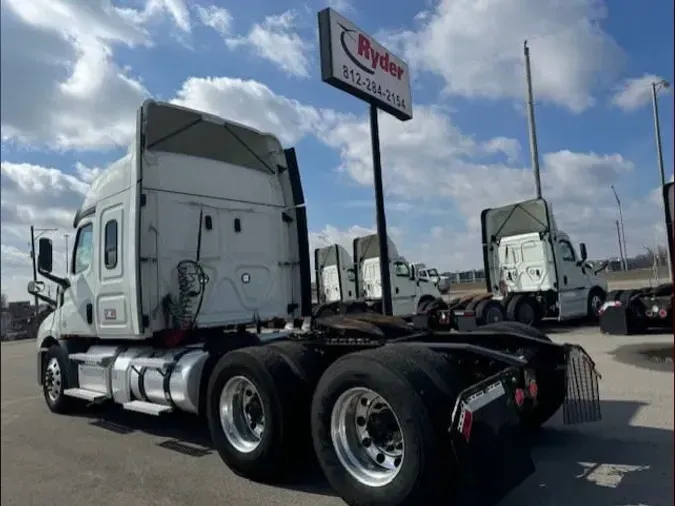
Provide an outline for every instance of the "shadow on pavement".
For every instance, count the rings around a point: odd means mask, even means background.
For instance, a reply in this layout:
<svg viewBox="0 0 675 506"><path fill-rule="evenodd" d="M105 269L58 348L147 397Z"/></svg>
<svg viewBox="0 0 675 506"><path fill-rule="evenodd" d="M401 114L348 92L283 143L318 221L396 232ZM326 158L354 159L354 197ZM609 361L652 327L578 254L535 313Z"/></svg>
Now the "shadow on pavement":
<svg viewBox="0 0 675 506"><path fill-rule="evenodd" d="M674 347L673 343L646 343L642 342L618 347L612 354L615 360L622 363L654 371L667 372L673 373L675 370L673 359L674 355Z"/></svg>
<svg viewBox="0 0 675 506"><path fill-rule="evenodd" d="M172 413L158 418L127 411L116 405L102 405L91 407L79 413L79 417L91 419L90 424L103 430L120 434L143 433L162 439L157 446L167 450L194 458L201 458L212 455L217 457L218 461L214 465L225 465L212 445L206 422L202 418L184 413ZM281 487L302 492L331 496L335 495L323 477L317 463L311 457L296 472L286 478Z"/></svg>
<svg viewBox="0 0 675 506"><path fill-rule="evenodd" d="M499 506L567 506L571 505L588 506L669 506L673 504L672 476L673 472L673 430L631 426L630 421L642 404L638 402L602 401L603 421L585 426L544 428L534 440L533 455L538 471L503 501Z"/></svg>
<svg viewBox="0 0 675 506"><path fill-rule="evenodd" d="M499 503L499 506L617 506L630 505L653 506L669 506L673 504L672 490L673 461L672 456L673 430L629 426L630 421L642 404L638 402L602 401L603 422L572 427L554 426L559 423L560 413L551 422L551 427L545 427L533 439L533 456L537 469L536 473ZM211 446L206 424L198 417L182 414L172 414L160 419L124 411L115 406L98 408L80 415L92 419L91 425L118 433L142 432L163 439L157 446L198 459L218 453ZM279 486L297 491L325 495L334 495L318 469L316 462L309 462L306 466ZM218 460L214 465L226 465ZM490 477L484 477L488 486Z"/></svg>

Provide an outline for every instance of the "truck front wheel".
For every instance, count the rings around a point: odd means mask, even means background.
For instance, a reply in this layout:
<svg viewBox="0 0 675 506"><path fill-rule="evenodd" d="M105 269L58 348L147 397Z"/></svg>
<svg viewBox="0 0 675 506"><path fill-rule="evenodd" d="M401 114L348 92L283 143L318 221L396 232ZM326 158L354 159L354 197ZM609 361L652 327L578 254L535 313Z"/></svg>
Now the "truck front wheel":
<svg viewBox="0 0 675 506"><path fill-rule="evenodd" d="M303 439L309 441L308 429L301 430L302 423L295 423L309 417L309 404L311 397L310 385L292 367L279 351L270 346L258 346L233 351L224 355L215 366L208 385L206 415L213 444L224 462L237 474L256 481L267 482L275 481L288 471L294 470L297 459L305 458L297 448L308 446L302 444Z"/></svg>
<svg viewBox="0 0 675 506"><path fill-rule="evenodd" d="M453 399L449 399L416 362L392 350L380 349L348 355L338 360L326 370L317 387L312 402L312 438L319 463L329 483L345 502L352 506L431 506L448 500L444 492L451 478L449 450L443 442L447 437L447 421L439 413L438 406L447 407L443 412L449 418Z"/></svg>
<svg viewBox="0 0 675 506"><path fill-rule="evenodd" d="M64 391L68 386L68 359L63 349L57 344L53 344L47 351L43 359L42 384L44 397L48 407L53 413L63 414L71 412L74 408L75 400L64 395Z"/></svg>

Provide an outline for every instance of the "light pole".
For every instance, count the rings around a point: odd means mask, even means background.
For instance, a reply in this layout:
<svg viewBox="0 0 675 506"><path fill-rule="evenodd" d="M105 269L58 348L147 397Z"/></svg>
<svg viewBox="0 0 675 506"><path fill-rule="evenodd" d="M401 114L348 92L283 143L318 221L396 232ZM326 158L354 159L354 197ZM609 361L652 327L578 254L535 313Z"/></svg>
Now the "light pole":
<svg viewBox="0 0 675 506"><path fill-rule="evenodd" d="M652 95L652 100L654 123L656 145L659 173L662 192L666 182L663 158L659 117L657 95L660 90L670 88L670 83L665 80L659 80L661 81L651 83ZM672 266L670 261L668 262L669 278L673 280ZM667 205L664 197L664 212L667 212L666 207Z"/></svg>
<svg viewBox="0 0 675 506"><path fill-rule="evenodd" d="M628 271L628 255L625 237L624 222L623 223L622 210L620 200L613 184L611 188L616 200L618 208L621 233L621 239L623 243L623 253L624 257L623 262L623 267L624 271Z"/></svg>
<svg viewBox="0 0 675 506"><path fill-rule="evenodd" d="M616 226L618 241L620 257L622 269L624 268L625 262L625 258L624 256L622 243L620 231L620 225L618 220L616 220Z"/></svg>
<svg viewBox="0 0 675 506"><path fill-rule="evenodd" d="M65 242L65 257L66 275L68 274L69 270L68 262L69 260L68 256L69 246L69 238L70 234L66 233L64 234Z"/></svg>
<svg viewBox="0 0 675 506"><path fill-rule="evenodd" d="M37 268L35 250L35 240L42 236L44 234L50 232L54 232L58 230L54 228L45 229L47 228L35 228L31 224L30 228L31 238L31 256L32 260L33 280L35 282L37 282ZM36 318L38 314L38 299L37 294L34 297L34 314Z"/></svg>
<svg viewBox="0 0 675 506"><path fill-rule="evenodd" d="M525 69L526 73L527 97L528 127L531 154L532 166L534 172L536 193L538 199L542 198L539 159L534 110L534 97L533 95L529 48L526 40L524 44Z"/></svg>

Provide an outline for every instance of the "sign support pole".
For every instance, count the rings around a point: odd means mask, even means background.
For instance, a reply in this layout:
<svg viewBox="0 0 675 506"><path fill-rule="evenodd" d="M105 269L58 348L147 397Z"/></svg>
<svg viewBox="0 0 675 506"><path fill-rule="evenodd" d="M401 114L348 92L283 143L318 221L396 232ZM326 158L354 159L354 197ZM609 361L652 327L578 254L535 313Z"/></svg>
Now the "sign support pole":
<svg viewBox="0 0 675 506"><path fill-rule="evenodd" d="M377 232L378 236L380 259L380 270L382 301L382 313L385 315L393 315L388 245L382 176L378 115L378 109L375 104L370 103L370 123L373 163L373 171L375 195Z"/></svg>

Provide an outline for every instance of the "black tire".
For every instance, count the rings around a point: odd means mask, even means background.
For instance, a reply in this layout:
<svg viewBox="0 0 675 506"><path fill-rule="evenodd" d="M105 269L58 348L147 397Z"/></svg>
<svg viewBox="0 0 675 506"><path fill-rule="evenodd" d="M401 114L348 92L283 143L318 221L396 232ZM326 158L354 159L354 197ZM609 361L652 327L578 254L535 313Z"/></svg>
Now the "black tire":
<svg viewBox="0 0 675 506"><path fill-rule="evenodd" d="M212 441L221 458L235 473L255 481L270 483L276 482L288 473L297 469L297 463L306 456L297 450L304 447L302 438L308 438L309 405L311 398L311 386L309 381L301 376L281 351L272 346L260 346L236 350L224 355L215 366L208 385L206 416ZM227 381L237 376L242 376L252 383L258 394L265 420L265 427L257 447L252 451L245 453L236 449L225 434L220 417L220 398Z"/></svg>
<svg viewBox="0 0 675 506"><path fill-rule="evenodd" d="M640 290L625 290L627 291L622 291L618 299L617 300L621 302L623 306L628 306L632 301L631 299L635 296L640 294Z"/></svg>
<svg viewBox="0 0 675 506"><path fill-rule="evenodd" d="M598 319L600 314L599 312L602 306L607 299L607 295L601 288L595 287L590 290L588 297L587 304L587 315L588 319L594 321Z"/></svg>
<svg viewBox="0 0 675 506"><path fill-rule="evenodd" d="M478 303L476 307L476 316L479 321L486 325L501 322L505 320L505 313L504 308L498 300L490 299L485 299Z"/></svg>
<svg viewBox="0 0 675 506"><path fill-rule="evenodd" d="M77 406L77 402L74 398L65 396L62 392L70 386L69 377L69 362L66 352L57 344L53 344L47 351L43 359L42 384L44 397L47 405L51 412L59 414L67 414L73 412Z"/></svg>
<svg viewBox="0 0 675 506"><path fill-rule="evenodd" d="M366 313L370 311L366 303L362 302L351 302L347 303L344 303L342 309L342 314L357 314Z"/></svg>
<svg viewBox="0 0 675 506"><path fill-rule="evenodd" d="M535 299L529 295L523 294L517 294L507 303L506 310L506 316L508 320L528 325L533 325L541 318L538 318L539 308Z"/></svg>
<svg viewBox="0 0 675 506"><path fill-rule="evenodd" d="M418 304L416 314L427 314L428 310L428 306L435 300L432 296L425 296L423 297L422 297Z"/></svg>
<svg viewBox="0 0 675 506"><path fill-rule="evenodd" d="M427 314L431 314L435 311L443 310L447 310L448 306L442 298L435 298L429 302L426 308Z"/></svg>
<svg viewBox="0 0 675 506"><path fill-rule="evenodd" d="M566 372L546 369L536 369L535 373L538 387L537 405L534 409L520 412L521 425L529 431L537 430L555 414L563 404L566 393ZM520 333L529 337L552 343L550 338L541 330L519 322L501 322L483 327L479 330L511 331Z"/></svg>
<svg viewBox="0 0 675 506"><path fill-rule="evenodd" d="M430 506L447 503L447 494L453 474L451 468L450 448L446 431L450 421L452 405L458 389L448 375L440 377L437 373L442 364L427 362L425 357L406 356L405 345L400 347L382 348L351 354L339 359L327 369L318 384L312 402L312 437L318 461L329 483L345 502L352 506ZM405 453L397 475L392 481L381 486L369 486L358 481L341 463L331 437L331 418L334 405L343 393L354 387L366 387L378 393L390 406L396 415L403 438Z"/></svg>

